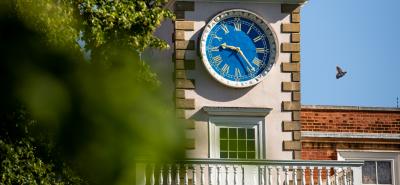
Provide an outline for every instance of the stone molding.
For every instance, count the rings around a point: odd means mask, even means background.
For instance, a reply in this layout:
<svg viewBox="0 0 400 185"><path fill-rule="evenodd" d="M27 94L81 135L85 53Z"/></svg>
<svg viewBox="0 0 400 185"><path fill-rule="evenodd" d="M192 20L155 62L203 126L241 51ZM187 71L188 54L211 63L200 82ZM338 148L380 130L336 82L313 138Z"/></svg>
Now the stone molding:
<svg viewBox="0 0 400 185"><path fill-rule="evenodd" d="M324 132L306 131L301 131L302 137L306 137L325 138L345 138L364 139L393 139L400 140L400 134L379 133L367 133L347 132Z"/></svg>
<svg viewBox="0 0 400 185"><path fill-rule="evenodd" d="M302 109L311 109L318 110L318 109L326 111L326 110L330 110L351 111L366 111L383 112L400 112L400 108L379 107L372 107L354 106L340 106L322 105L302 105Z"/></svg>
<svg viewBox="0 0 400 185"><path fill-rule="evenodd" d="M282 91L284 92L299 91L300 91L300 82L282 82Z"/></svg>
<svg viewBox="0 0 400 185"><path fill-rule="evenodd" d="M298 43L282 43L281 47L281 51L284 52L300 52L300 44Z"/></svg>
<svg viewBox="0 0 400 185"><path fill-rule="evenodd" d="M301 142L299 141L284 141L283 144L283 150L296 151L300 151L301 149Z"/></svg>
<svg viewBox="0 0 400 185"><path fill-rule="evenodd" d="M281 32L286 33L299 33L300 31L300 24L298 23L289 23L287 24L283 23L281 28ZM295 14L299 17L301 16L299 14Z"/></svg>
<svg viewBox="0 0 400 185"><path fill-rule="evenodd" d="M244 107L203 107L203 109L208 115L227 116L257 116L264 117L269 114L272 109L270 108L262 108Z"/></svg>
<svg viewBox="0 0 400 185"><path fill-rule="evenodd" d="M301 123L298 121L283 121L283 131L300 131L301 129Z"/></svg>
<svg viewBox="0 0 400 185"><path fill-rule="evenodd" d="M281 4L281 13L289 14L290 23L281 23L281 33L286 34L290 34L290 41L285 43L281 43L281 52L290 54L290 61L282 63L281 71L285 73L291 73L291 80L287 82L282 82L282 92L286 92L291 93L291 101L282 101L282 111L289 112L293 113L292 114L291 120L283 121L282 127L284 132L292 132L292 140L283 141L283 146L284 150L289 151L293 151L293 159L301 159L301 143L300 145L301 134L300 129L301 131L300 112L301 108L300 77L301 72L300 63L301 58L300 53L301 48L300 47L300 20L300 4Z"/></svg>
<svg viewBox="0 0 400 185"><path fill-rule="evenodd" d="M300 64L298 63L282 63L282 71L285 72L299 72L300 70Z"/></svg>
<svg viewBox="0 0 400 185"><path fill-rule="evenodd" d="M174 74L175 78L175 102L176 116L184 125L185 129L195 129L195 121L187 118L186 115L186 110L191 110L195 109L195 99L188 99L185 94L185 91L191 90L195 89L195 80L189 79L187 73L195 69L195 62L190 55L190 52L194 52L196 47L194 40L185 40L185 31L194 31L194 21L185 20L185 11L195 11L195 2L191 1L175 1L174 4L174 10L176 17L176 21L174 21L174 32L173 39L175 48L174 52L174 56L173 60L175 65L175 70ZM194 138L189 138L191 139L186 139L185 146L186 150L191 150L195 149L195 143L196 143Z"/></svg>

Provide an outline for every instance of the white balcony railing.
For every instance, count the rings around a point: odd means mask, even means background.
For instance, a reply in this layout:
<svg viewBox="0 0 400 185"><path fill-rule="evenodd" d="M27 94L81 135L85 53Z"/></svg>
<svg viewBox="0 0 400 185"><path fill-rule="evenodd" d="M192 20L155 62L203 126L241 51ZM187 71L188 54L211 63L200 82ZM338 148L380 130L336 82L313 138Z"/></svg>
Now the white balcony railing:
<svg viewBox="0 0 400 185"><path fill-rule="evenodd" d="M315 161L293 160L284 161L274 160L237 160L215 159L188 159L186 160L177 162L173 164L137 163L136 168L136 184L149 185L307 185L356 185L361 184L360 180L354 180L353 174L354 170L360 171L364 161Z"/></svg>

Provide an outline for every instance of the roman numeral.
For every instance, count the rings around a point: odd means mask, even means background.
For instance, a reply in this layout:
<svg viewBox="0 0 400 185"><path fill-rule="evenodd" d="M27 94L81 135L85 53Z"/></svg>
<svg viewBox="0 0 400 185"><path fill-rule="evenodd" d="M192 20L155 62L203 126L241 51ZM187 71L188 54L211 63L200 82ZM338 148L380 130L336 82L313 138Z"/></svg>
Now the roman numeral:
<svg viewBox="0 0 400 185"><path fill-rule="evenodd" d="M213 58L214 63L218 66L221 64L222 60L221 56L219 55L214 57Z"/></svg>
<svg viewBox="0 0 400 185"><path fill-rule="evenodd" d="M241 25L240 18L235 18L234 27L236 32L237 31L241 31Z"/></svg>
<svg viewBox="0 0 400 185"><path fill-rule="evenodd" d="M255 42L257 42L264 38L264 35L260 35L256 37L252 40Z"/></svg>
<svg viewBox="0 0 400 185"><path fill-rule="evenodd" d="M246 68L248 72L248 74L251 74L253 72L250 68L250 67L247 66Z"/></svg>
<svg viewBox="0 0 400 185"><path fill-rule="evenodd" d="M224 65L221 70L223 72L221 73L225 73L224 74L229 72L229 70L230 66L228 64L224 64Z"/></svg>
<svg viewBox="0 0 400 185"><path fill-rule="evenodd" d="M214 47L210 48L211 51L218 52L219 51L219 47L217 46L218 47Z"/></svg>
<svg viewBox="0 0 400 185"><path fill-rule="evenodd" d="M229 32L229 29L228 28L225 24L221 24L221 27L225 33L226 34L230 33Z"/></svg>
<svg viewBox="0 0 400 185"><path fill-rule="evenodd" d="M237 79L240 75L241 77L241 73L239 69L237 68L235 68L235 76Z"/></svg>
<svg viewBox="0 0 400 185"><path fill-rule="evenodd" d="M260 66L262 61L256 57L255 57L252 62L257 66L259 67Z"/></svg>
<svg viewBox="0 0 400 185"><path fill-rule="evenodd" d="M247 32L248 35L252 29L252 28L254 25L253 23L249 28Z"/></svg>
<svg viewBox="0 0 400 185"><path fill-rule="evenodd" d="M220 42L222 39L222 38L217 36L216 34L211 34L212 37L218 39Z"/></svg>
<svg viewBox="0 0 400 185"><path fill-rule="evenodd" d="M264 53L269 52L269 49L265 48L256 48L256 53Z"/></svg>

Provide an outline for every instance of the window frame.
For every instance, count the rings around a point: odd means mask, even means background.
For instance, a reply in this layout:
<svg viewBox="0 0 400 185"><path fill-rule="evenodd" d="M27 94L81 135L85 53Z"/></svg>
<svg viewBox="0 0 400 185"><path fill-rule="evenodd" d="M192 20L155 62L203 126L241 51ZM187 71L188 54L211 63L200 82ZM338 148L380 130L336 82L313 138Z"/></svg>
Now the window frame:
<svg viewBox="0 0 400 185"><path fill-rule="evenodd" d="M392 183L391 185L399 185L400 171L399 166L400 168L400 152L398 151L390 151L372 150L368 151L352 150L337 150L338 161L339 160L354 160L375 161L390 161L392 169L391 170L392 179ZM362 185L362 172L361 167L360 166L360 174L358 174L358 178L360 178L360 181ZM378 180L377 178L376 184L363 184L364 185L388 185L390 184L378 184Z"/></svg>
<svg viewBox="0 0 400 185"><path fill-rule="evenodd" d="M219 128L224 127L247 128L254 128L255 130L256 154L255 159L263 159L264 157L265 129L264 124L264 117L260 117L224 116L210 116L209 119L209 158L220 158Z"/></svg>
<svg viewBox="0 0 400 185"><path fill-rule="evenodd" d="M361 183L364 185L393 185L394 181L393 183L394 174L393 173L394 169L393 164L394 166L394 160L377 159L367 159L369 160L364 160L367 161L374 162L375 164L375 173L376 183L372 184L367 184ZM390 170L391 172L392 184L381 184L379 183L378 170L378 162L390 162L391 166L391 170ZM361 172L362 174L362 171Z"/></svg>

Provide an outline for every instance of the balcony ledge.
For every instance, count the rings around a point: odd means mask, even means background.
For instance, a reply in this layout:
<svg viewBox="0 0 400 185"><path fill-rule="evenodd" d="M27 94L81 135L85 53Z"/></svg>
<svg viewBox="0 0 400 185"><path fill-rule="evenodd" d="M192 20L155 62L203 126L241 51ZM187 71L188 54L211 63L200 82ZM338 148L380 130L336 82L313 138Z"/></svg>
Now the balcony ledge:
<svg viewBox="0 0 400 185"><path fill-rule="evenodd" d="M203 107L203 110L210 115L219 116L255 116L264 117L269 114L269 112L273 109L269 108L262 108L242 107Z"/></svg>

